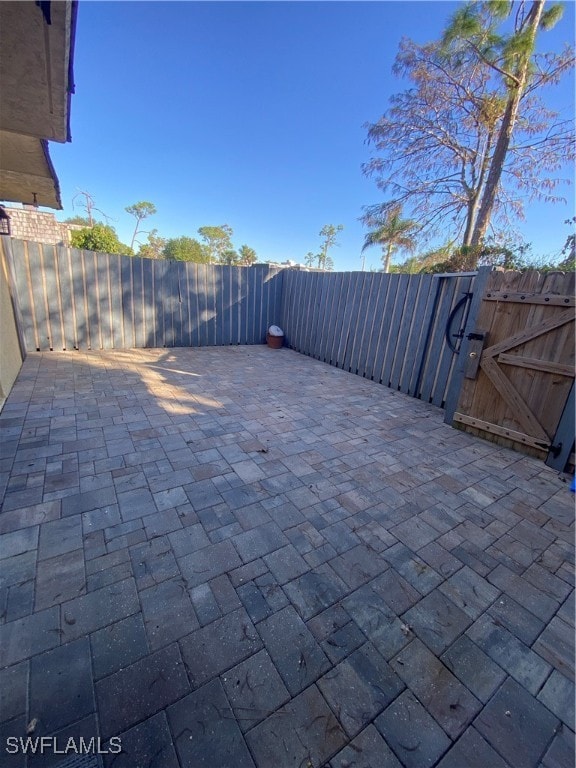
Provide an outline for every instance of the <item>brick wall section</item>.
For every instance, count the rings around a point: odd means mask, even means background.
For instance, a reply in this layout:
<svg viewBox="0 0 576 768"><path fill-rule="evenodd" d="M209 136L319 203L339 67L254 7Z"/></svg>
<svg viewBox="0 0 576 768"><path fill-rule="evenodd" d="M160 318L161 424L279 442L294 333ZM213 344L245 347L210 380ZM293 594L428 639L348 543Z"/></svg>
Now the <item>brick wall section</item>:
<svg viewBox="0 0 576 768"><path fill-rule="evenodd" d="M40 211L36 209L12 208L6 206L6 213L10 216L11 236L17 239L49 244L70 245L70 230L81 228L76 225L70 225L57 221L53 213Z"/></svg>

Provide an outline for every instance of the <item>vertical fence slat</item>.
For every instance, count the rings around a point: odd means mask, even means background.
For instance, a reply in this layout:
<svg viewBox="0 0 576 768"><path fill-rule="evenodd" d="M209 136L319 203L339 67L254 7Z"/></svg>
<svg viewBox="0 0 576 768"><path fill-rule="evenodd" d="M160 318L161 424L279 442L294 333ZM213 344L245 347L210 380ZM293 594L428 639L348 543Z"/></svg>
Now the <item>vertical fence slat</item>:
<svg viewBox="0 0 576 768"><path fill-rule="evenodd" d="M364 325L367 300L365 293L367 290L365 277L365 273L361 272L354 273L356 277L355 310L353 317L353 332L349 341L347 354L345 362L345 369L353 373L357 373L359 352L361 344Z"/></svg>
<svg viewBox="0 0 576 768"><path fill-rule="evenodd" d="M397 340L394 358L388 376L388 383L391 388L400 389L400 377L404 360L406 356L412 321L414 314L419 281L417 276L413 275L409 275L404 300L401 306L397 305L397 314L401 313L401 317L397 332L394 336ZM386 381L383 377L382 382Z"/></svg>
<svg viewBox="0 0 576 768"><path fill-rule="evenodd" d="M413 276L419 278L416 282L417 290L415 301L403 364L400 374L399 388L404 394L409 394L411 384L416 378L421 358L417 352L422 352L421 343L427 327L427 311L432 281L432 275Z"/></svg>
<svg viewBox="0 0 576 768"><path fill-rule="evenodd" d="M303 305L302 293L303 289L303 272L296 272L294 275L294 330L292 342L292 345L295 350L301 352L302 350L302 313L301 309Z"/></svg>
<svg viewBox="0 0 576 768"><path fill-rule="evenodd" d="M216 341L218 345L229 345L231 342L231 272L233 267L225 265L220 268L218 284L218 290L219 294L217 304L218 308L217 327Z"/></svg>
<svg viewBox="0 0 576 768"><path fill-rule="evenodd" d="M180 304L181 332L180 346L186 347L191 346L190 309L190 297L187 278L186 265L183 261L176 262L178 278L178 284Z"/></svg>
<svg viewBox="0 0 576 768"><path fill-rule="evenodd" d="M363 317L362 293L364 284L362 272L352 272L352 286L353 290L349 302L351 305L351 313L348 334L343 363L344 370L348 371L352 371L352 361L353 353L359 341L361 321Z"/></svg>
<svg viewBox="0 0 576 768"><path fill-rule="evenodd" d="M122 308L123 348L130 348L134 346L133 311L133 300L134 302L132 275L130 256L121 256L119 258L119 267L121 284L122 300Z"/></svg>
<svg viewBox="0 0 576 768"><path fill-rule="evenodd" d="M454 289L449 279L442 276L436 277L438 296L436 311L431 322L430 341L425 351L424 368L420 390L420 398L427 402L431 402L433 389L442 348L445 344L444 335L445 324L450 311L451 299Z"/></svg>
<svg viewBox="0 0 576 768"><path fill-rule="evenodd" d="M78 297L75 290L74 281L74 274L77 270L77 266L73 263L73 255L78 253L74 249L68 248L66 250L66 258L68 281L69 286L71 303L70 304L70 318L72 326L73 348L79 350L78 329L78 318L76 309Z"/></svg>
<svg viewBox="0 0 576 768"><path fill-rule="evenodd" d="M134 346L142 349L145 345L145 326L146 322L145 317L144 284L144 280L143 265L144 259L131 258L132 282L134 295L133 296L133 330Z"/></svg>
<svg viewBox="0 0 576 768"><path fill-rule="evenodd" d="M319 351L319 359L324 362L328 362L328 352L331 339L330 319L335 298L336 280L336 275L330 272L322 282L324 286L321 326L321 341Z"/></svg>
<svg viewBox="0 0 576 768"><path fill-rule="evenodd" d="M369 273L365 273L365 284L367 287L367 294L365 294L366 303L364 313L364 319L358 352L356 372L365 378L367 371L367 353L371 338L372 330L375 318L375 308L378 296L378 292L379 282Z"/></svg>
<svg viewBox="0 0 576 768"><path fill-rule="evenodd" d="M142 290L143 312L142 346L150 348L155 347L155 327L154 296L154 289L153 260L149 259L142 259Z"/></svg>
<svg viewBox="0 0 576 768"><path fill-rule="evenodd" d="M436 373L431 402L439 407L443 406L445 395L445 389L457 357L447 345L445 340L447 329L446 325L453 311L464 295L468 282L468 278L451 278L451 299L444 326L439 328L439 333L443 333L444 341L436 366ZM463 304L459 310L453 317L454 321L450 333L452 334L461 328L466 308ZM452 336L451 340L454 345L457 340Z"/></svg>
<svg viewBox="0 0 576 768"><path fill-rule="evenodd" d="M339 366L347 371L346 361L348 346L352 329L354 304L355 300L355 273L347 273L348 277L346 295L344 299L344 311L341 328L341 341L339 347Z"/></svg>
<svg viewBox="0 0 576 768"><path fill-rule="evenodd" d="M313 356L317 359L321 359L322 351L322 347L324 340L324 324L326 313L326 302L328 289L331 283L329 279L326 279L316 276L316 309L315 332L315 350Z"/></svg>
<svg viewBox="0 0 576 768"><path fill-rule="evenodd" d="M194 264L195 274L197 305L198 306L197 313L198 346L202 347L208 345L206 318L207 309L206 290L206 271L208 266L204 264Z"/></svg>
<svg viewBox="0 0 576 768"><path fill-rule="evenodd" d="M110 300L108 288L108 274L107 265L109 256L105 254L95 254L94 260L95 282L99 307L99 332L98 336L100 348L110 348L111 343L110 312Z"/></svg>
<svg viewBox="0 0 576 768"><path fill-rule="evenodd" d="M248 318L249 296L249 289L246 271L244 268L237 268L240 276L241 292L241 325L240 344L248 344Z"/></svg>
<svg viewBox="0 0 576 768"><path fill-rule="evenodd" d="M378 273L373 275L373 281L375 284L375 291L374 306L367 347L365 366L365 378L374 379L376 370L377 358L380 357L379 364L380 371L385 348L385 340L381 339L382 330L385 324L384 317L386 304L388 296L396 282L391 280L389 275Z"/></svg>
<svg viewBox="0 0 576 768"><path fill-rule="evenodd" d="M37 349L39 344L37 336L37 327L31 290L31 280L29 276L29 270L27 256L25 252L25 245L23 241L12 240L10 243L12 251L13 267L17 295L21 313L22 325L21 331L24 341L24 345L27 352L33 351Z"/></svg>
<svg viewBox="0 0 576 768"><path fill-rule="evenodd" d="M399 292L403 294L403 289L400 275L392 275L386 274L382 276L387 288L382 305L378 307L376 342L376 351L374 358L372 378L378 382L383 380L382 371L387 359L393 357L396 341L396 337L391 329L394 317L394 312ZM386 379L385 385L389 384Z"/></svg>
<svg viewBox="0 0 576 768"><path fill-rule="evenodd" d="M187 282L187 287L189 296L190 331L191 345L195 347L201 346L200 323L200 314L198 274L198 265L194 263L185 263Z"/></svg>
<svg viewBox="0 0 576 768"><path fill-rule="evenodd" d="M49 350L52 346L52 341L49 326L49 319L47 311L44 280L43 273L43 262L41 254L41 245L34 243L28 243L27 252L29 271L30 286L36 321L38 341L38 348L42 351Z"/></svg>
<svg viewBox="0 0 576 768"><path fill-rule="evenodd" d="M328 338L326 357L326 362L336 365L337 348L339 339L338 336L339 324L338 320L339 312L343 309L342 300L342 291L343 273L336 273L335 278L334 293L330 315L327 328Z"/></svg>
<svg viewBox="0 0 576 768"><path fill-rule="evenodd" d="M302 321L302 350L304 354L308 355L312 354L313 337L312 333L313 303L313 274L302 271L303 295L303 302L301 307Z"/></svg>
<svg viewBox="0 0 576 768"><path fill-rule="evenodd" d="M253 284L254 312L253 344L260 344L263 340L263 324L265 321L262 316L263 304L263 282L264 274L254 265L248 268L251 273ZM279 321L282 325L283 320L280 313Z"/></svg>

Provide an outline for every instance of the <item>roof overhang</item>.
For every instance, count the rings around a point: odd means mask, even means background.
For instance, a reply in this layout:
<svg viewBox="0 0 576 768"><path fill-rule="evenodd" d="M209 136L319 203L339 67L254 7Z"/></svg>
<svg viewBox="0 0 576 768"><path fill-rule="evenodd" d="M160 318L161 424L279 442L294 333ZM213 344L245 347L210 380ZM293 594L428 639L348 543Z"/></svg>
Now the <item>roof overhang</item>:
<svg viewBox="0 0 576 768"><path fill-rule="evenodd" d="M62 209L58 181L48 153L47 140L65 142L70 140L70 100L74 89L72 68L77 11L77 0L24 0L20 2L0 2L0 199L18 202L31 203L54 208Z"/></svg>
<svg viewBox="0 0 576 768"><path fill-rule="evenodd" d="M0 199L12 202L24 202L62 210L59 183L49 155L48 144L46 140L0 130Z"/></svg>

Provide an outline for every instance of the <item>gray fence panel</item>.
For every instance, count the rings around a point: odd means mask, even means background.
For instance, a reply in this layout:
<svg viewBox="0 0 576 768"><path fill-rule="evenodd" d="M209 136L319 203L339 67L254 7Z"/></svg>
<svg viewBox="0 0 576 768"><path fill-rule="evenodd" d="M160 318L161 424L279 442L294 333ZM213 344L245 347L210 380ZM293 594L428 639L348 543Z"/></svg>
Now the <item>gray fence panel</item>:
<svg viewBox="0 0 576 768"><path fill-rule="evenodd" d="M454 293L454 282L439 275L436 279L437 284L438 300L435 314L431 321L432 325L430 329L430 342L426 350L425 367L420 388L420 396L424 401L432 402L434 387L437 377L437 372L442 351L445 344L444 331L449 315Z"/></svg>
<svg viewBox="0 0 576 768"><path fill-rule="evenodd" d="M70 350L75 348L77 344L75 329L75 298L72 290L71 271L71 267L69 259L70 254L70 250L61 246L57 246L58 275L58 279L60 290L64 339L64 349Z"/></svg>
<svg viewBox="0 0 576 768"><path fill-rule="evenodd" d="M263 286L264 273L254 265L250 269L252 275L254 288L253 289L253 317L254 321L253 328L253 343L258 344L263 342L265 337L265 331L264 327L266 318L263 314L263 294L264 284ZM278 321L281 325L283 321L280 313Z"/></svg>
<svg viewBox="0 0 576 768"><path fill-rule="evenodd" d="M313 354L315 350L314 325L314 313L315 309L314 292L314 273L307 273L303 272L304 292L304 298L302 315L303 317L303 324L302 331L304 352L309 355Z"/></svg>
<svg viewBox="0 0 576 768"><path fill-rule="evenodd" d="M119 256L119 266L122 295L122 312L123 348L131 348L135 346L134 331L134 308L133 306L135 298L133 289L131 257L125 256ZM88 283L91 284L91 279Z"/></svg>
<svg viewBox="0 0 576 768"><path fill-rule="evenodd" d="M374 380L377 363L380 371L385 351L385 341L381 337L383 328L386 327L386 339L388 324L385 318L385 312L388 300L397 287L397 281L392 281L388 275L380 274L375 274L373 278L374 288L374 302L369 334L366 350L366 358L364 366L364 377Z"/></svg>
<svg viewBox="0 0 576 768"><path fill-rule="evenodd" d="M303 296L303 290L305 275L298 271L294 276L294 331L292 345L298 351L303 352L302 332L303 324L303 309L304 305Z"/></svg>
<svg viewBox="0 0 576 768"><path fill-rule="evenodd" d="M334 330L337 343L335 347L335 365L342 368L344 359L351 314L351 297L352 273L344 273L342 277L342 282L340 292L340 309L337 316Z"/></svg>
<svg viewBox="0 0 576 768"><path fill-rule="evenodd" d="M348 370L347 365L348 351L350 340L354 332L353 325L356 319L354 312L357 308L355 307L356 273L348 273L348 282L343 314L342 321L341 342L339 348L339 366L345 370Z"/></svg>
<svg viewBox="0 0 576 768"><path fill-rule="evenodd" d="M121 264L119 255L105 255L107 266L107 271L108 289L110 313L111 335L111 344L112 348L124 348L126 345L124 339L123 308L122 284L121 275Z"/></svg>
<svg viewBox="0 0 576 768"><path fill-rule="evenodd" d="M397 389L401 389L401 376L403 365L407 355L413 320L417 310L416 308L418 289L420 282L419 276L414 275L409 275L406 292L403 304L401 308L401 318L397 334L393 336L397 339L393 362L389 372L389 376L388 385L392 388Z"/></svg>
<svg viewBox="0 0 576 768"><path fill-rule="evenodd" d="M381 325L377 350L375 358L373 379L388 386L390 371L392 367L398 336L399 327L405 301L408 277L407 275L385 275L386 280L389 284L385 302L380 319Z"/></svg>
<svg viewBox="0 0 576 768"><path fill-rule="evenodd" d="M179 265L177 261L172 261L170 264L170 273L172 293L171 298L173 309L173 329L174 337L173 346L180 347L184 345L184 329L185 325L184 321L183 310L182 292L181 290Z"/></svg>
<svg viewBox="0 0 576 768"><path fill-rule="evenodd" d="M238 344L248 344L248 279L247 281L245 270L239 268L238 273L238 285L239 287L238 302L239 317L238 318L239 325Z"/></svg>
<svg viewBox="0 0 576 768"><path fill-rule="evenodd" d="M55 245L41 244L39 248L43 274L43 286L47 316L50 339L51 338L50 349L57 350L62 350L64 346L64 341L61 320L61 311L59 289L57 277L58 270L55 252Z"/></svg>
<svg viewBox="0 0 576 768"><path fill-rule="evenodd" d="M361 341L358 352L357 373L365 378L367 374L368 358L368 349L371 341L373 328L375 324L375 312L378 296L379 283L370 273L366 273L365 278L365 287L368 287L367 296L365 293L365 301L364 320Z"/></svg>
<svg viewBox="0 0 576 768"><path fill-rule="evenodd" d="M318 279L317 283L318 297L318 313L317 328L316 345L314 357L323 361L326 347L327 329L327 315L331 304L333 280L330 274L326 278Z"/></svg>
<svg viewBox="0 0 576 768"><path fill-rule="evenodd" d="M182 335L181 342L181 346L191 346L191 326L190 307L191 297L189 292L187 271L186 270L186 262L180 261L175 263L178 273L179 296L180 300L181 318L181 331Z"/></svg>
<svg viewBox="0 0 576 768"><path fill-rule="evenodd" d="M43 262L41 250L41 245L34 243L28 243L27 256L29 273L31 277L31 293L37 331L38 347L41 351L52 349L52 335L46 301L45 281L45 277L43 273Z"/></svg>
<svg viewBox="0 0 576 768"><path fill-rule="evenodd" d="M223 266L220 271L219 292L219 315L217 327L217 334L216 338L217 344L224 345L230 345L232 342L231 334L232 326L232 297L231 288L232 272L233 268L230 266Z"/></svg>
<svg viewBox="0 0 576 768"><path fill-rule="evenodd" d="M25 246L24 242L13 240L11 243L11 247L17 296L21 312L21 318L22 326L20 330L24 341L25 350L28 352L37 350L39 344L36 331L37 327L31 293L31 280L29 274L27 258L24 250Z"/></svg>
<svg viewBox="0 0 576 768"><path fill-rule="evenodd" d="M336 272L335 276L334 293L330 315L328 321L328 343L326 357L326 362L335 365L337 364L337 352L340 335L340 313L343 309L342 295L344 274Z"/></svg>
<svg viewBox="0 0 576 768"><path fill-rule="evenodd" d="M369 273L358 272L357 299L358 304L355 322L355 332L350 347L350 351L348 363L348 370L353 373L357 374L360 367L360 356L366 327L367 317L367 309L370 293L370 282Z"/></svg>
<svg viewBox="0 0 576 768"><path fill-rule="evenodd" d="M203 264L194 264L195 282L194 289L197 302L197 321L198 347L207 346L208 342L207 333L207 328L205 321L207 310L206 285L205 275L207 266Z"/></svg>
<svg viewBox="0 0 576 768"><path fill-rule="evenodd" d="M236 267L159 261L11 241L17 298L22 311L21 331L26 349L117 348L176 346L202 346L263 343L268 326L273 323L283 326L287 344L298 351L439 405L444 403L455 368L455 357L443 338L451 311L473 282L472 276L387 275L380 273L326 273L276 269L267 265ZM465 322L468 309L461 307L454 330Z"/></svg>
<svg viewBox="0 0 576 768"><path fill-rule="evenodd" d="M241 334L241 330L240 326L241 320L241 313L240 309L242 290L241 278L239 270L235 269L231 275L231 305L230 309L231 327L231 331L230 336L232 344L240 344Z"/></svg>
<svg viewBox="0 0 576 768"><path fill-rule="evenodd" d="M199 329L200 316L198 286L198 276L197 265L193 263L189 263L185 262L184 265L186 273L186 285L188 294L189 310L190 334L190 345L196 347L200 346L200 327Z"/></svg>
<svg viewBox="0 0 576 768"><path fill-rule="evenodd" d="M361 338L364 316L364 300L363 296L364 282L364 274L360 272L352 272L352 285L351 314L344 359L343 364L345 370L350 371L355 370L356 366L355 359L353 364L353 357Z"/></svg>
<svg viewBox="0 0 576 768"><path fill-rule="evenodd" d="M283 278L282 306L281 313L281 323L285 336L285 344L291 346L292 341L293 329L292 323L293 309L292 293L294 273L289 270Z"/></svg>
<svg viewBox="0 0 576 768"><path fill-rule="evenodd" d="M108 268L109 256L102 254L94 254L94 289L96 296L96 302L99 308L98 329L98 342L99 348L109 348L112 344L112 336L109 287L108 274Z"/></svg>
<svg viewBox="0 0 576 768"><path fill-rule="evenodd" d="M458 360L458 356L456 356L445 341L440 354L440 358L437 364L437 374L432 402L439 407L444 407L447 386L454 371L454 367ZM455 308L459 300L463 298L468 288L469 278L458 278L454 280L454 293L452 302L451 311ZM454 317L454 322L452 327L451 334L463 328L469 309L468 304L463 304ZM446 337L446 328L440 328L438 331ZM458 340L452 336L452 343L459 347Z"/></svg>
<svg viewBox="0 0 576 768"><path fill-rule="evenodd" d="M418 281L418 290L406 352L400 379L400 391L410 395L416 381L422 357L424 340L428 323L428 317L433 299L429 300L433 279L431 275L422 275Z"/></svg>

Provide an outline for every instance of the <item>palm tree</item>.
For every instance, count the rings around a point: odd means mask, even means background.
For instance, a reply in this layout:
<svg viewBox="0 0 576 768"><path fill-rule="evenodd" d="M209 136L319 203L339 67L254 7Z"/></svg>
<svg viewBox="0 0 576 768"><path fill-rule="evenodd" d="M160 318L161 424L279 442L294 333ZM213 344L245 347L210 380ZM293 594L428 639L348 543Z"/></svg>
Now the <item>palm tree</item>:
<svg viewBox="0 0 576 768"><path fill-rule="evenodd" d="M401 206L397 205L388 210L383 218L371 222L375 229L367 233L363 247L362 252L367 248L374 245L381 245L383 250L382 260L385 274L389 272L391 257L395 248L399 247L410 251L414 250L416 243L414 235L417 228L416 220L409 219L403 219L401 215L402 211Z"/></svg>

